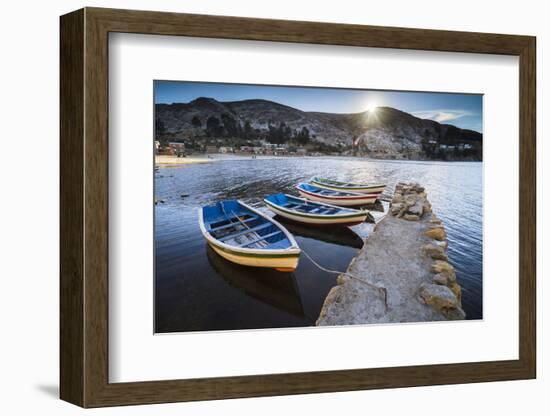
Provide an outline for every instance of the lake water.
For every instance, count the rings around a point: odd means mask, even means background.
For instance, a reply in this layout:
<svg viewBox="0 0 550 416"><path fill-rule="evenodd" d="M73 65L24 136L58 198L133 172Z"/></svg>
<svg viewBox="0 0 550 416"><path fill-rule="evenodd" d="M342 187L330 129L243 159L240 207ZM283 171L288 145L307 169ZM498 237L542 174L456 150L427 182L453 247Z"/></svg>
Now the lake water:
<svg viewBox="0 0 550 416"><path fill-rule="evenodd" d="M301 256L299 265L295 273L284 273L235 265L225 260L209 249L198 228L198 207L225 199L240 199L252 203L271 193L283 192L295 194L293 185L317 175L359 182L384 182L388 184L385 197L390 197L396 183L400 181L416 181L425 187L434 211L444 222L448 234L450 262L456 267L458 280L463 290L463 307L469 319L482 319L482 164L469 162L382 161L350 158L300 158L248 159L223 159L213 163L189 165L176 168L161 168L155 174L155 196L165 202L155 205L155 332L173 332L313 326L328 292L336 283L336 275L320 271L305 256ZM372 229L369 223L349 228L326 230L303 226L287 226L303 249L326 268L344 271Z"/></svg>

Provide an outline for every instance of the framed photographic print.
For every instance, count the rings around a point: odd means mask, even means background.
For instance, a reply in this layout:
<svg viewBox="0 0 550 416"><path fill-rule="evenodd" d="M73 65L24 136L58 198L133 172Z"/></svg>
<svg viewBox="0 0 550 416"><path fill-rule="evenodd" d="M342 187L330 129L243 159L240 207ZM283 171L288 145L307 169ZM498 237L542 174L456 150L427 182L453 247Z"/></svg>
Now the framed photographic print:
<svg viewBox="0 0 550 416"><path fill-rule="evenodd" d="M61 16L61 398L84 407L92 407L535 378L536 372L535 295L535 41L534 37L89 8Z"/></svg>

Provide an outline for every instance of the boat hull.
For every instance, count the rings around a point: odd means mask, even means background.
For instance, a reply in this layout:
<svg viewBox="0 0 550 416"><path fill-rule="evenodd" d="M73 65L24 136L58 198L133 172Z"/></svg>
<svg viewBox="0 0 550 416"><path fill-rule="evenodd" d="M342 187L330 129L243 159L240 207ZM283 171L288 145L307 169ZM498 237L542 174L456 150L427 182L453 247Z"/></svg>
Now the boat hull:
<svg viewBox="0 0 550 416"><path fill-rule="evenodd" d="M387 185L382 184L371 186L366 185L364 186L357 185L353 186L349 186L334 184L325 183L325 182L312 179L311 183L319 187L326 189L338 191L346 191L358 193L371 194L379 194L383 192L386 186Z"/></svg>
<svg viewBox="0 0 550 416"><path fill-rule="evenodd" d="M291 272L297 268L299 259L299 254L284 254L275 256L271 256L261 253L254 255L250 253L242 253L228 250L224 248L215 245L214 243L208 242L208 243L213 250L222 257L231 262L245 266L267 268L272 268L280 271Z"/></svg>
<svg viewBox="0 0 550 416"><path fill-rule="evenodd" d="M341 187L323 184L316 182L312 181L312 183L319 187L332 190L339 191L347 191L359 193L371 194L379 194L383 192L386 187L382 185L378 187L370 188L357 188Z"/></svg>
<svg viewBox="0 0 550 416"><path fill-rule="evenodd" d="M339 206L361 206L371 204L375 202L378 197L377 193L372 195L366 194L360 197L347 197L343 198L335 197L327 197L310 193L298 188L298 191L301 196L310 200L318 202L331 204Z"/></svg>
<svg viewBox="0 0 550 416"><path fill-rule="evenodd" d="M302 223L320 225L333 225L350 226L363 223L367 218L369 212L362 212L361 214L345 216L318 216L308 215L291 212L278 208L277 206L266 201L269 208L276 214L284 218L297 223Z"/></svg>

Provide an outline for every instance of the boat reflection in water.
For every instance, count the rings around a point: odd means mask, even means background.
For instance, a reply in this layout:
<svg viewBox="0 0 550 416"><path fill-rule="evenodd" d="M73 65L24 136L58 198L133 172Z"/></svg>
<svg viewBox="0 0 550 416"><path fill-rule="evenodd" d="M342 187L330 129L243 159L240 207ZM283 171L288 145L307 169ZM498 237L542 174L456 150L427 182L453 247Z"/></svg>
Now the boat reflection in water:
<svg viewBox="0 0 550 416"><path fill-rule="evenodd" d="M294 273L279 272L273 269L249 267L240 265L227 261L219 255L208 245L206 245L207 258L210 264L213 268L227 283L253 298L290 314L301 318L305 318L305 314L299 290Z"/></svg>
<svg viewBox="0 0 550 416"><path fill-rule="evenodd" d="M323 241L327 243L350 247L358 249L362 248L364 243L363 239L351 229L347 227L331 226L316 227L290 221L278 215L273 218L285 226L284 227L294 235L307 238Z"/></svg>

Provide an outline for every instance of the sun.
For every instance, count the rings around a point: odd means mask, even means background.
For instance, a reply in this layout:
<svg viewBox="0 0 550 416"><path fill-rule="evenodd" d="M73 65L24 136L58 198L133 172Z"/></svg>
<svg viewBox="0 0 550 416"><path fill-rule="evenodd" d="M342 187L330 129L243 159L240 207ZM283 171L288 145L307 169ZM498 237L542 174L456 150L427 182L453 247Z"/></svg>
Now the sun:
<svg viewBox="0 0 550 416"><path fill-rule="evenodd" d="M371 113L375 112L378 106L378 103L374 101L368 101L366 105L366 111L371 112Z"/></svg>

